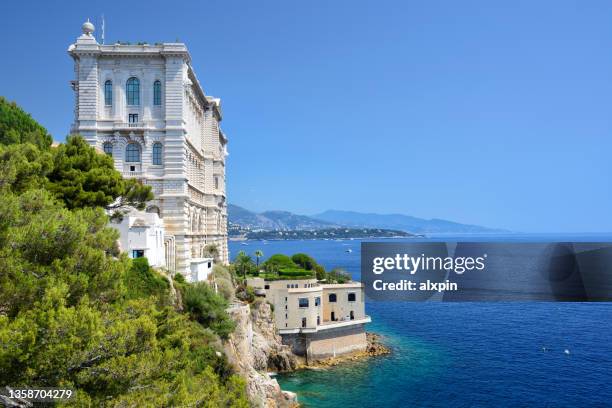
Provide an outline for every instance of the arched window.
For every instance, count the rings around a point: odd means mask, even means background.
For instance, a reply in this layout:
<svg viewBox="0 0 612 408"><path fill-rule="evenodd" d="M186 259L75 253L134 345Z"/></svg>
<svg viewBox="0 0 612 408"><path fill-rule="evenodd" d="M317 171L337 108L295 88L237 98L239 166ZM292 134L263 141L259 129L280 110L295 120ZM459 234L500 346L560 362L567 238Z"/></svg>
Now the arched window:
<svg viewBox="0 0 612 408"><path fill-rule="evenodd" d="M105 142L103 145L103 149L104 153L112 157L113 149L112 143L108 142Z"/></svg>
<svg viewBox="0 0 612 408"><path fill-rule="evenodd" d="M152 157L153 165L161 165L162 163L162 144L158 142L157 142L153 144L153 148Z"/></svg>
<svg viewBox="0 0 612 408"><path fill-rule="evenodd" d="M126 156L125 161L128 162L140 162L141 160L140 148L138 144L134 143L129 143L126 147Z"/></svg>
<svg viewBox="0 0 612 408"><path fill-rule="evenodd" d="M154 82L153 89L153 104L157 106L159 106L162 104L161 99L162 101L161 88L161 83L158 79Z"/></svg>
<svg viewBox="0 0 612 408"><path fill-rule="evenodd" d="M104 85L104 94L105 106L112 106L112 81L108 80L107 80Z"/></svg>
<svg viewBox="0 0 612 408"><path fill-rule="evenodd" d="M337 295L334 293L330 293L329 296L329 302L332 303L337 302Z"/></svg>
<svg viewBox="0 0 612 408"><path fill-rule="evenodd" d="M136 77L132 77L127 80L126 87L127 105L140 105L140 87L139 81Z"/></svg>

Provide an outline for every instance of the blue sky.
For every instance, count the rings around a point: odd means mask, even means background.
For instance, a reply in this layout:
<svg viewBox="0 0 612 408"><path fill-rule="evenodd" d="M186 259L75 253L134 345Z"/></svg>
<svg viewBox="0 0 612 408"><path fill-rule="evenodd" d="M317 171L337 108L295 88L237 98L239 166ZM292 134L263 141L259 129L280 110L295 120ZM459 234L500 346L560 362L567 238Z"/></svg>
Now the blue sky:
<svg viewBox="0 0 612 408"><path fill-rule="evenodd" d="M38 2L24 1L4 3L0 15L0 94L18 102L53 133L57 140L63 140L73 116L72 62L65 50L80 33L80 24L89 16L96 24L102 12L106 15L106 41L186 41L193 58L193 65L207 93L222 98L225 116L223 126L230 139L227 173L229 201L254 210L283 209L310 215L330 208L383 213L395 212L529 232L612 232L612 2L606 1L320 1L278 1L146 1L118 1Z"/></svg>

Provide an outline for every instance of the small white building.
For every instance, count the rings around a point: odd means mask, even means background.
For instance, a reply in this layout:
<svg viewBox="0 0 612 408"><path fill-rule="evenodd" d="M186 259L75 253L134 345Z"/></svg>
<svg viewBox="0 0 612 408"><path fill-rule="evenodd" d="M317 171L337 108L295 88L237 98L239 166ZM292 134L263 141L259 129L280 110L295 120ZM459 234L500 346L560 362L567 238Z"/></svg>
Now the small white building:
<svg viewBox="0 0 612 408"><path fill-rule="evenodd" d="M157 213L138 211L134 210L124 216L120 223L111 222L111 225L119 231L120 235L119 243L121 251L127 252L130 258L135 258L146 257L151 266L160 268L167 267L165 237L163 221L160 218Z"/></svg>
<svg viewBox="0 0 612 408"><path fill-rule="evenodd" d="M213 258L208 257L204 258L191 258L191 277L190 281L193 282L207 281L211 275L214 263Z"/></svg>

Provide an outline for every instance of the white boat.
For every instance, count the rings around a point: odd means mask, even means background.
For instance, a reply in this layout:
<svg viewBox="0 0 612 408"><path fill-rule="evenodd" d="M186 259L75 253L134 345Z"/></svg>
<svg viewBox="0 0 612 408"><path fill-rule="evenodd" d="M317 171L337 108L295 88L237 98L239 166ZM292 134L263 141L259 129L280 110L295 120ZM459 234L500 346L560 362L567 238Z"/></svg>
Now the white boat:
<svg viewBox="0 0 612 408"><path fill-rule="evenodd" d="M351 253L353 252L352 249L348 248L350 249L348 249L344 252Z"/></svg>

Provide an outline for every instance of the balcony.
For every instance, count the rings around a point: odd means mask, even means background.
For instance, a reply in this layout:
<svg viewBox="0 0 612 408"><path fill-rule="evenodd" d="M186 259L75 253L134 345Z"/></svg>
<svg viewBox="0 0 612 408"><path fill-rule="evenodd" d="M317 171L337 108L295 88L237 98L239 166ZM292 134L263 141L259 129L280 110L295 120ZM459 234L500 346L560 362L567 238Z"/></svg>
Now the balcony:
<svg viewBox="0 0 612 408"><path fill-rule="evenodd" d="M124 166L123 171L123 175L126 177L133 177L138 178L143 176L142 167L141 168L141 163L125 163Z"/></svg>
<svg viewBox="0 0 612 408"><path fill-rule="evenodd" d="M130 130L144 130L148 127L146 123L142 121L138 121L140 122L115 122L114 125L114 130L118 131L125 130L123 131Z"/></svg>
<svg viewBox="0 0 612 408"><path fill-rule="evenodd" d="M370 323L371 321L371 317L366 315L365 316L351 320L350 319L334 321L324 321L316 327L298 328L292 328L278 329L279 334L285 334L308 333L315 333L326 330Z"/></svg>

